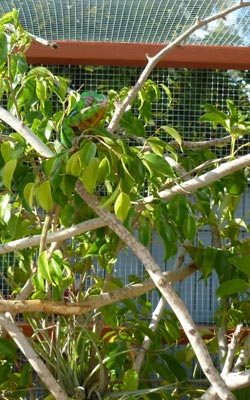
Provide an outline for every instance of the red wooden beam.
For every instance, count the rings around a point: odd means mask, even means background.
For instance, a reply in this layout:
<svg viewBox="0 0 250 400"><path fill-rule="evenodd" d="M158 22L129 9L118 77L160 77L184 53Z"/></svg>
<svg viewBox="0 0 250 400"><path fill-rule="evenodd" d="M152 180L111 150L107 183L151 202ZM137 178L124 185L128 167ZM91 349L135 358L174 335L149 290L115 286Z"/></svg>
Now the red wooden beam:
<svg viewBox="0 0 250 400"><path fill-rule="evenodd" d="M164 47L164 44L126 43L104 42L61 41L57 42L58 47L55 49L42 45L36 42L33 43L27 53L27 59L30 64L67 65L67 64L76 65L136 66L145 66L147 62L146 55L153 56ZM243 70L250 69L250 48L246 47L220 46L181 45L168 53L158 65L160 67L211 69L236 69Z"/></svg>

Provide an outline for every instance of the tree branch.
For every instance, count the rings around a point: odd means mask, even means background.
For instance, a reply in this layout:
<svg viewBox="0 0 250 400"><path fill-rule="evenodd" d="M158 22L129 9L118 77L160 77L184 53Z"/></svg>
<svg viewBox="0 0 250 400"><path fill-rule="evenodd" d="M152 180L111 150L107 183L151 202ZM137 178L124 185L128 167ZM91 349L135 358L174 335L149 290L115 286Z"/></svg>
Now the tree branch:
<svg viewBox="0 0 250 400"><path fill-rule="evenodd" d="M25 356L30 364L53 396L57 399L64 400L68 400L68 397L41 359L38 356L32 347L30 343L19 328L12 322L10 318L5 315L0 314L0 323L3 327L8 333L21 351Z"/></svg>
<svg viewBox="0 0 250 400"><path fill-rule="evenodd" d="M175 313L181 324L202 368L204 373L221 399L226 400L233 400L234 398L233 394L229 391L223 380L214 366L207 348L199 333L197 328L186 306L166 279L158 264L155 262L147 248L140 243L122 224L115 216L105 209L104 210L98 200L87 192L79 180L76 184L76 191L80 196L107 224L125 243L134 253L144 265L151 278Z"/></svg>
<svg viewBox="0 0 250 400"><path fill-rule="evenodd" d="M245 339L245 340L244 344L236 361L233 370L233 372L239 372L244 366L244 369L246 365L249 361L250 357L250 335L249 333Z"/></svg>
<svg viewBox="0 0 250 400"><path fill-rule="evenodd" d="M28 143L37 151L37 153L46 158L50 158L56 155L26 126L17 118L11 114L11 113L0 106L0 119L10 126L22 136L26 141Z"/></svg>
<svg viewBox="0 0 250 400"><path fill-rule="evenodd" d="M231 340L228 346L227 356L226 357L225 361L224 366L221 373L221 376L225 381L228 376L232 367L235 354L235 350L236 346L238 343L239 339L243 326L242 324L238 324L234 332ZM208 400L217 399L217 395L213 387L210 387L204 394L201 398L201 400Z"/></svg>
<svg viewBox="0 0 250 400"><path fill-rule="evenodd" d="M85 300L81 302L70 303L39 300L0 300L0 312L23 313L27 312L31 313L35 312L39 312L62 315L82 315L99 308L128 298L135 298L155 288L154 282L150 279L149 279L141 283L130 285L94 296L90 296ZM198 269L193 263L192 264L174 271L168 271L163 274L167 283L173 283L177 281L181 281Z"/></svg>
<svg viewBox="0 0 250 400"><path fill-rule="evenodd" d="M107 225L101 218L93 218L95 219L88 220L71 227L64 229L64 228L52 233L48 233L46 239L46 244L54 242L63 241L83 233L103 227ZM41 235L35 235L33 236L24 238L16 240L6 243L0 244L0 254L4 254L30 247L38 246L40 243Z"/></svg>
<svg viewBox="0 0 250 400"><path fill-rule="evenodd" d="M152 332L156 331L162 316L167 304L165 298L162 296L159 301L152 315L151 321L148 327ZM133 368L139 373L143 364L146 352L150 347L151 343L151 340L149 336L145 336L141 347L137 353L134 363L134 364Z"/></svg>
<svg viewBox="0 0 250 400"><path fill-rule="evenodd" d="M159 192L158 195L161 198L167 200L171 198L177 194L188 194L192 193L198 189L206 186L220 179L249 165L250 165L250 154L246 154L248 155L243 156L238 159L233 160L223 164L204 174L181 183L174 186L169 189L164 190ZM146 197L141 201L148 203L152 202L155 198L155 196L151 195Z"/></svg>

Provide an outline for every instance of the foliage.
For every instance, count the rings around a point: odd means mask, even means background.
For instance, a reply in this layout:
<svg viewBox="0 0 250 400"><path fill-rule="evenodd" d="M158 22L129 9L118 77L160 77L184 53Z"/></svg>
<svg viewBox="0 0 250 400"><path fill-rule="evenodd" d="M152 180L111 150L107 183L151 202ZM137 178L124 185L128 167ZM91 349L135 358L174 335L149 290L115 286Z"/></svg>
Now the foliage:
<svg viewBox="0 0 250 400"><path fill-rule="evenodd" d="M96 215L75 191L75 182L80 179L90 194L95 194L104 208L112 212L130 232L137 232L140 241L146 248L150 246L153 232L157 233L164 248L164 262L178 258L178 249L183 246L205 281L213 273L217 273L219 284L216 294L220 299L228 301L228 307L221 307L216 314L218 327L225 324L226 329L249 319L249 239L241 240L242 232L249 234L249 223L247 218L237 216L237 208L248 184L248 168L234 172L191 194L177 194L168 202L158 194L180 184L186 176L212 169L215 163L227 162L227 158L218 160L217 148L189 149L184 147L179 131L169 125L157 126L152 105L163 96L168 97L170 107L172 99L171 90L165 85L158 86L151 80L146 81L133 104L125 111L118 130L112 134L107 128L116 107L129 92L128 86L118 91L108 87L105 94L108 98L106 114L96 126L89 126L66 146L60 140L67 116L77 109L80 92L68 90L68 79L55 75L44 66L32 67L27 64L25 53L32 40L20 25L17 12L13 11L0 19L1 51L0 58L0 92L2 104L40 139L53 153L52 157L44 158L27 142L21 132L15 132L5 123L1 122L0 173L0 210L1 240L3 244L26 237L40 235L40 246L28 246L15 251L12 265L6 265L5 278L11 290L10 297L20 296L28 279L33 283L29 299L69 303L79 303L115 289L123 289L124 282L115 278L114 265L124 245L115 233L106 226L85 232L50 247L46 240L49 234L93 219ZM187 368L196 362L194 351L188 346L177 351L175 344L180 338L179 320L167 309L155 333L147 326L153 307L145 294L135 301L128 299L103 307L79 317L27 313L24 317L34 329L32 342L38 354L49 365L50 370L71 399L125 398L130 399L182 399L184 395L191 397L195 391L197 396L201 392L189 380ZM20 391L28 390L32 375L29 367L17 364L19 360L16 348L7 340L4 347L0 342L0 388L5 398L20 398ZM249 117L238 110L232 101L228 100L225 112L210 104L204 104L207 111L200 120L224 128L223 135L230 134L232 138L230 150L222 148L230 159L238 156L237 140L249 131ZM135 369L135 359L145 336L150 338L151 346L139 371ZM204 244L199 230L203 227L209 227L212 233L211 245ZM218 349L213 339L208 345L215 354ZM147 193L155 197L152 202L144 202ZM141 277L133 276L131 282L139 282ZM7 392L12 384L12 393Z"/></svg>

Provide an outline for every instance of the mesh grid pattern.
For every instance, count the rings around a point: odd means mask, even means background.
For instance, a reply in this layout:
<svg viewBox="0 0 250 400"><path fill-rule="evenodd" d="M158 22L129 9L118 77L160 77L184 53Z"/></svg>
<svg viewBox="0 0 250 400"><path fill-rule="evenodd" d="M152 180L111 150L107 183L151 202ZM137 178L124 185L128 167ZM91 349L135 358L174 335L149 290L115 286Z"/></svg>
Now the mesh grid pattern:
<svg viewBox="0 0 250 400"><path fill-rule="evenodd" d="M20 12L20 18L24 28L36 35L51 40L71 40L117 42L160 43L167 43L183 32L195 21L196 17L204 18L221 10L238 3L238 0L136 0L28 0L0 0L0 16L16 7ZM197 44L244 46L249 45L250 29L249 22L250 8L245 8L231 14L226 20L217 21L198 31L189 38L186 43Z"/></svg>
<svg viewBox="0 0 250 400"><path fill-rule="evenodd" d="M230 97L243 111L248 112L249 104L249 93L250 75L249 71L226 71L204 70L170 69L159 69L154 70L150 78L159 84L163 83L171 88L172 96L172 103L169 108L169 101L163 93L160 101L152 106L156 117L156 127L167 124L176 128L185 139L208 139L214 136L214 130L208 125L203 125L198 121L203 112L202 104L209 103L226 108L226 100ZM141 72L141 68L99 67L53 66L53 73L66 75L71 81L71 87L77 89L82 86L82 90L93 90L105 92L110 88L118 90L125 86L133 85ZM209 325L214 322L214 313L218 306L218 302L214 294L219 282L215 274L205 282L200 279L200 274L196 273L189 277L183 282L176 284L176 288L190 311L197 324ZM128 275L138 274L142 279L146 273L142 264L129 251L121 253L115 267L115 274L126 283ZM168 269L170 266L164 262L164 252L162 244L158 237L154 237L151 248L153 257L163 269ZM249 191L243 197L239 207L238 215L242 216L249 208ZM202 230L200 237L205 244L210 245L210 233ZM158 300L158 293L155 291L150 294L150 299L155 307Z"/></svg>
<svg viewBox="0 0 250 400"><path fill-rule="evenodd" d="M210 103L224 110L226 109L226 100L229 98L235 102L243 111L248 112L250 91L250 71L225 71L207 70L169 69L159 68L154 70L150 77L154 81L158 84L162 83L169 87L172 95L171 105L163 90L161 92L162 96L159 102L152 105L155 118L155 123L154 130L162 125L170 125L174 127L178 130L184 139L207 139L214 137L215 133L209 124L201 124L198 119L204 112L203 104ZM49 67L54 73L65 76L70 80L70 85L73 89L77 89L81 88L82 91L92 90L106 94L109 89L119 90L124 87L130 87L134 85L138 78L141 72L141 68L114 67L57 66Z"/></svg>
<svg viewBox="0 0 250 400"><path fill-rule="evenodd" d="M162 125L169 125L174 127L180 132L184 139L208 139L215 136L211 126L199 124L199 117L203 113L202 104L209 103L219 106L225 109L226 99L231 98L242 110L247 112L249 108L250 84L250 71L226 71L204 70L170 69L159 68L154 71L150 78L159 84L163 83L169 87L172 93L172 102L169 107L169 100L163 92L161 100L157 104L153 104L156 121L155 129ZM129 87L134 84L141 72L141 68L105 67L96 67L70 66L69 65L48 67L56 74L70 78L70 87L77 89L81 87L83 91L92 90L105 93L111 88L118 90L125 86ZM213 320L213 314L217 306L217 302L214 295L217 284L217 279L214 275L206 284L200 280L198 274L194 275L176 286L192 314L196 322L200 324L211 324ZM115 268L116 275L126 281L128 275L137 274L142 277L145 273L144 266L129 252L123 252L120 256ZM13 264L13 256L2 256L0 260L0 279L3 296L8 296L8 285L5 277L8 266ZM160 240L155 236L152 245L152 254L155 259L166 270L169 266L163 261L164 253ZM243 215L250 207L249 200L249 191L244 196L240 205L239 216ZM202 232L205 243L209 244L209 235L206 231ZM151 295L154 305L159 298L156 292Z"/></svg>

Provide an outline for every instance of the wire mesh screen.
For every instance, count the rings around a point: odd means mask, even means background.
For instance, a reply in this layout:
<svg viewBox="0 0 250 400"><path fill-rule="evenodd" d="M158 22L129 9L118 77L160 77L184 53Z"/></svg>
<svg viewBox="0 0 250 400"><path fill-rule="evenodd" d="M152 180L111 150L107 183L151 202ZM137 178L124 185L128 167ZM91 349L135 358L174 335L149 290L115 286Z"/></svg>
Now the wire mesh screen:
<svg viewBox="0 0 250 400"><path fill-rule="evenodd" d="M203 112L202 104L210 103L226 109L226 99L231 98L243 111L247 112L249 107L250 85L250 71L224 71L208 70L166 69L155 69L150 78L159 84L167 85L171 92L171 100L163 90L160 101L152 105L155 118L154 130L161 125L169 125L178 130L184 139L208 139L216 134L209 125L203 125L198 121ZM131 87L136 81L141 72L140 68L73 66L66 65L49 67L56 74L68 77L72 88L85 91L92 90L105 93L110 89L118 90L124 87ZM192 314L196 322L200 324L211 324L213 320L213 315L217 305L214 293L218 283L215 274L205 284L197 273L176 286ZM115 268L116 275L127 281L128 275L139 274L143 279L145 272L143 266L133 255L130 251L121 253ZM3 295L8 295L8 285L6 279L6 271L14 262L13 256L2 256L0 260L0 276ZM151 248L153 256L164 269L170 268L164 261L164 252L162 244L158 238L154 237ZM246 192L239 206L239 216L243 215L249 208L249 192ZM204 230L201 234L205 244L210 244L210 232ZM158 293L151 294L153 304L157 303ZM246 146L244 151L248 151Z"/></svg>
<svg viewBox="0 0 250 400"><path fill-rule="evenodd" d="M186 140L195 138L196 140L213 138L215 133L209 125L204 125L199 122L199 118L204 111L203 104L209 103L225 109L227 99L232 99L243 111L247 112L249 107L250 71L222 71L210 70L166 69L161 68L154 71L150 78L160 85L162 83L170 88L171 94L171 100L162 90L162 97L159 102L152 105L155 117L155 125L152 129L165 125L174 126ZM141 68L100 67L53 66L53 72L69 77L71 88L86 90L90 89L105 93L111 88L116 90L134 85L141 72ZM196 273L181 283L177 284L176 288L187 305L197 323L202 324L213 324L214 313L218 306L215 294L218 283L216 275L212 275L205 284L200 278L200 274ZM121 253L115 268L115 274L126 282L129 275L139 274L143 279L145 273L144 267L129 250ZM152 255L163 269L167 269L171 266L164 262L164 251L161 241L155 235L151 247ZM242 216L249 208L249 192L246 192L239 206L238 215ZM199 235L206 246L212 244L209 230L203 230ZM158 300L158 293L154 292L150 296L154 306ZM164 140L170 140L166 136Z"/></svg>
<svg viewBox="0 0 250 400"><path fill-rule="evenodd" d="M174 39L194 23L197 17L205 18L239 2L234 0L151 0L52 0L0 0L0 15L15 8L20 11L20 18L23 26L34 34L52 40L74 40L115 42L166 43ZM187 43L217 45L232 45L237 46L249 44L249 12L247 8L236 12L226 19L219 20L198 31L187 39Z"/></svg>

